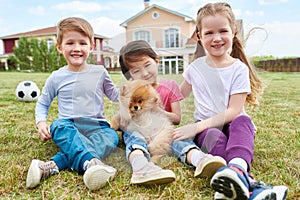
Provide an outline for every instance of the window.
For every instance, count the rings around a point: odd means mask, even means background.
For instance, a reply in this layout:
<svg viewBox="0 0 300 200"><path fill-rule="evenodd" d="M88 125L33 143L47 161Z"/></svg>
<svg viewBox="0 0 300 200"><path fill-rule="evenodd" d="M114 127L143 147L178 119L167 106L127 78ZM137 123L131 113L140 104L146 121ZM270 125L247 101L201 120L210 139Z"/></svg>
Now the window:
<svg viewBox="0 0 300 200"><path fill-rule="evenodd" d="M49 52L51 48L54 44L54 41L51 39L49 39L45 42L47 42L47 47Z"/></svg>
<svg viewBox="0 0 300 200"><path fill-rule="evenodd" d="M157 12L153 12L152 15L153 20L154 19L158 19L159 17L159 13Z"/></svg>
<svg viewBox="0 0 300 200"><path fill-rule="evenodd" d="M148 42L150 42L150 35L149 31L138 31L134 33L134 40L144 40Z"/></svg>
<svg viewBox="0 0 300 200"><path fill-rule="evenodd" d="M174 28L170 28L170 29L165 30L165 46L166 48L179 47L179 33L178 29Z"/></svg>

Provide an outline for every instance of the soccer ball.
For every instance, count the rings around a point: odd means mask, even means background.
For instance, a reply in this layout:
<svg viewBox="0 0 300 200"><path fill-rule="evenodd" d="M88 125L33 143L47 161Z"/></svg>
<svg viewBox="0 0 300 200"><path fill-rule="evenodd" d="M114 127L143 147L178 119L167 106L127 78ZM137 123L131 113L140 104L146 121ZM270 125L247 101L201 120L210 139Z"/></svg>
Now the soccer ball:
<svg viewBox="0 0 300 200"><path fill-rule="evenodd" d="M16 96L19 101L28 101L26 102L32 101L36 101L40 94L40 90L36 83L35 83L31 81L21 81L16 88L15 93Z"/></svg>

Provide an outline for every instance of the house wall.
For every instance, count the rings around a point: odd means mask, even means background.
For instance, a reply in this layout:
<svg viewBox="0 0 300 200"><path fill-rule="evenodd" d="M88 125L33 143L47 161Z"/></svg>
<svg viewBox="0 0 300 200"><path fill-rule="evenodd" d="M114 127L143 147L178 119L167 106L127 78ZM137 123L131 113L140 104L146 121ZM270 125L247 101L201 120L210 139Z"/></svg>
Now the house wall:
<svg viewBox="0 0 300 200"><path fill-rule="evenodd" d="M15 43L16 39L6 39L8 40L3 40L4 50L4 54L8 54L13 53L13 48L15 45Z"/></svg>
<svg viewBox="0 0 300 200"><path fill-rule="evenodd" d="M150 31L150 41L151 45L157 48L164 48L164 36L165 38L164 32L166 29L173 28L177 28L179 31L180 42L179 47L183 47L188 38L191 37L194 30L195 24L193 21L185 21L184 18L162 10L158 8L154 7L140 16L129 22L128 22L126 30L126 41L128 42L134 40L134 32L142 30ZM156 19L152 18L154 13L158 13L159 17Z"/></svg>

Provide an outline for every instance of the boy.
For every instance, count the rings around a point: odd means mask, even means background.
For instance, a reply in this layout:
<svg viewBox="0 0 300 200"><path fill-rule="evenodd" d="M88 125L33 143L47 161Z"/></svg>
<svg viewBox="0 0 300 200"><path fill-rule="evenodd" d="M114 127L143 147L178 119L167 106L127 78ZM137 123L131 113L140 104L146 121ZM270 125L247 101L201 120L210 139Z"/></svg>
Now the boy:
<svg viewBox="0 0 300 200"><path fill-rule="evenodd" d="M108 166L100 161L114 150L118 143L118 134L112 129L111 129L104 116L104 102L103 98L104 94L112 101L117 102L118 100L119 91L112 82L106 70L101 66L91 65L87 64L87 59L94 46L94 33L90 24L84 19L75 17L71 17L60 21L57 27L57 50L63 55L67 62L67 65L52 73L46 82L41 95L38 100L35 108L36 124L39 136L44 141L52 139L61 150L48 161L44 162L36 159L32 161L27 175L26 188L33 188L37 186L41 180L47 178L51 175L65 169L71 169L80 173L84 173L83 178L85 185L91 190L96 190L101 188L110 180L114 178L116 171L113 167ZM58 99L58 119L54 121L50 127L46 122L48 111L52 101L56 96Z"/></svg>

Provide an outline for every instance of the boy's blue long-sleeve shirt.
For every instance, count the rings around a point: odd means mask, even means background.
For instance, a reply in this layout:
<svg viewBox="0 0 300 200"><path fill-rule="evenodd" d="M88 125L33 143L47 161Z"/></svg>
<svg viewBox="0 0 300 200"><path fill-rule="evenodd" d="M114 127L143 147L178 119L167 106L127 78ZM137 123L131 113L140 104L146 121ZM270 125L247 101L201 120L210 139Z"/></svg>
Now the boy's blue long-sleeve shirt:
<svg viewBox="0 0 300 200"><path fill-rule="evenodd" d="M68 71L65 66L56 71L52 72L52 73L47 80L43 88L41 96L38 99L35 110L36 123L42 121L46 121L49 108L54 98L58 97L58 118L71 118L84 117L99 120L106 120L104 114L104 95L106 95L111 101L116 102L118 101L119 91L113 83L107 71L103 66L89 65L89 69L81 72L76 72Z"/></svg>

